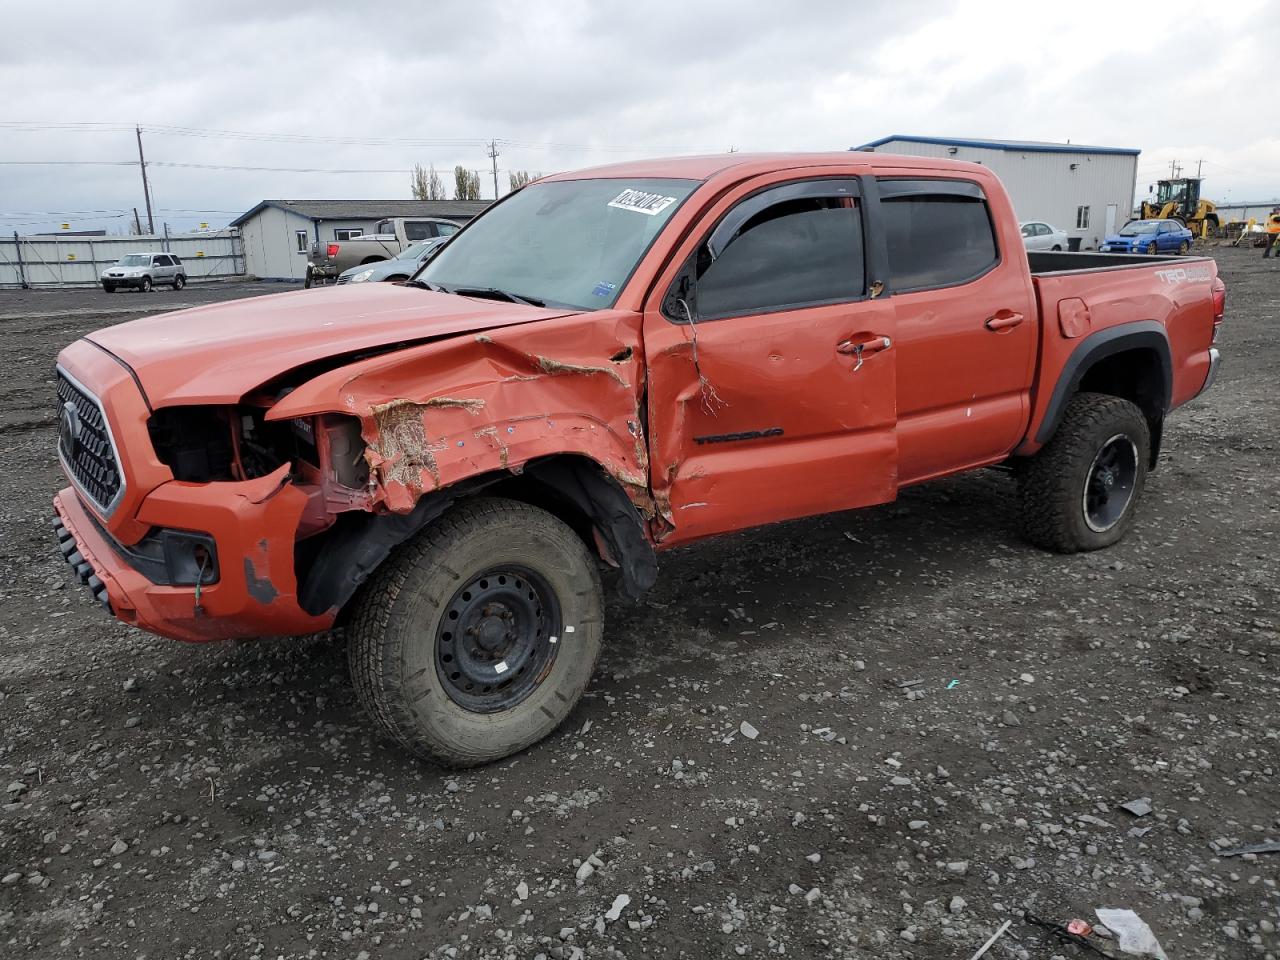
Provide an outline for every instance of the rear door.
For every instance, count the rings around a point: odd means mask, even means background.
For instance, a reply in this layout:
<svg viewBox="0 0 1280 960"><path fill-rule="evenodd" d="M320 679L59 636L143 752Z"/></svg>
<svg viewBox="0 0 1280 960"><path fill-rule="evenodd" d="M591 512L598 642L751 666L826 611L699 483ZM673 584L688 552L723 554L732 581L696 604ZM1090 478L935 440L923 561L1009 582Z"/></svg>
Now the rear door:
<svg viewBox="0 0 1280 960"><path fill-rule="evenodd" d="M660 511L675 529L659 532L670 543L778 520L889 501L896 495L895 362L893 310L875 297L884 257L874 242L856 165L806 175L796 170L754 178L722 196L688 237L653 290L645 315L645 345L649 368L648 418L652 444L651 479Z"/></svg>
<svg viewBox="0 0 1280 960"><path fill-rule="evenodd" d="M1008 201L1001 190L988 195L976 180L906 175L879 177L880 211L888 247L889 288L897 322L898 428L901 482L910 483L1004 457L1021 438L1029 415L1029 394L1037 340L1038 314L1026 259Z"/></svg>

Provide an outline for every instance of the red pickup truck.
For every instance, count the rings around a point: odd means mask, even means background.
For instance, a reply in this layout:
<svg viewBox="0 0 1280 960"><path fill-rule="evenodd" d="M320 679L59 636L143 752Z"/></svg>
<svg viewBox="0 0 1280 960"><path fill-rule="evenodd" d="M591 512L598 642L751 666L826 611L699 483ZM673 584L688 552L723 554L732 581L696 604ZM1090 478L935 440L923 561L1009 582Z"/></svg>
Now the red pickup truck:
<svg viewBox="0 0 1280 960"><path fill-rule="evenodd" d="M369 284L215 304L102 329L68 346L58 358L59 458L71 484L55 496L57 539L80 578L120 620L182 641L307 632L345 623L355 686L370 715L394 739L418 755L454 765L482 764L543 738L570 712L590 677L604 630L603 571L633 598L654 583L659 551L701 538L780 520L891 502L903 486L993 464L1013 467L1024 536L1044 548L1067 552L1107 547L1129 529L1147 472L1157 464L1164 417L1212 382L1226 294L1212 259L1025 252L1007 192L986 167L941 160L860 154L732 155L630 163L547 178L505 197L462 230L407 285Z"/></svg>

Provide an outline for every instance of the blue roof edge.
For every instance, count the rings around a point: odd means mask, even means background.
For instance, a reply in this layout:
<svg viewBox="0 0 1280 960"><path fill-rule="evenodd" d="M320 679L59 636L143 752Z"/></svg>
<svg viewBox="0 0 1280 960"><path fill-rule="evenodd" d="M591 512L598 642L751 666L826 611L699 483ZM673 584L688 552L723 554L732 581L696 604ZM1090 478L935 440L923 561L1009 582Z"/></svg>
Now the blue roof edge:
<svg viewBox="0 0 1280 960"><path fill-rule="evenodd" d="M1098 147L1070 144L1027 144L1010 141L982 141L953 138L903 135L891 135L874 141L850 148L851 151L863 151L895 141L951 146L958 146L1019 152L1110 154L1139 156L1142 151L1132 148Z"/></svg>

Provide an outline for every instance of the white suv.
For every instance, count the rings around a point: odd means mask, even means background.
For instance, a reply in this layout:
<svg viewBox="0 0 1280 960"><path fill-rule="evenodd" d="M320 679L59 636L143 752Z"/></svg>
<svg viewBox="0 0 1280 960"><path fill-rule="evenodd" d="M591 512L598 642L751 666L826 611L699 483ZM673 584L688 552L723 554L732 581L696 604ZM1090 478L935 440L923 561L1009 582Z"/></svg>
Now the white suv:
<svg viewBox="0 0 1280 960"><path fill-rule="evenodd" d="M100 279L104 290L110 294L120 287L133 287L148 293L156 284L170 284L174 290L181 290L186 282L184 267L179 257L170 253L152 253L129 254L102 272Z"/></svg>

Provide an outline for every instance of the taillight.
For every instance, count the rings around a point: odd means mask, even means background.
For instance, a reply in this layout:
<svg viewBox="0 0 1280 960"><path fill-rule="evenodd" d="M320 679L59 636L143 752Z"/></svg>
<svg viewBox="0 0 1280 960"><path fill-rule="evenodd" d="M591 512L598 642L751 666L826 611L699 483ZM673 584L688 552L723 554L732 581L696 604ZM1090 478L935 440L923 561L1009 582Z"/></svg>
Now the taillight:
<svg viewBox="0 0 1280 960"><path fill-rule="evenodd" d="M1212 282L1211 288L1213 303L1214 321L1213 338L1212 342L1216 342L1218 330L1224 318L1225 312L1225 305L1226 289L1224 281L1219 277L1215 277Z"/></svg>
<svg viewBox="0 0 1280 960"><path fill-rule="evenodd" d="M331 243L327 245L326 254L330 259L336 257L340 249L340 245L336 243Z"/></svg>

